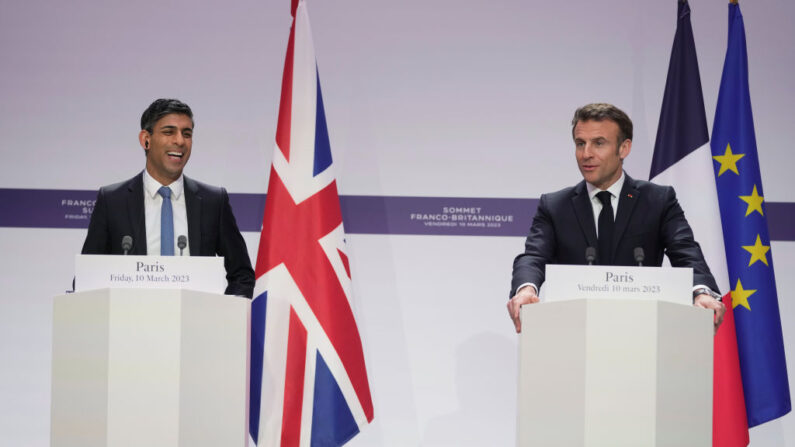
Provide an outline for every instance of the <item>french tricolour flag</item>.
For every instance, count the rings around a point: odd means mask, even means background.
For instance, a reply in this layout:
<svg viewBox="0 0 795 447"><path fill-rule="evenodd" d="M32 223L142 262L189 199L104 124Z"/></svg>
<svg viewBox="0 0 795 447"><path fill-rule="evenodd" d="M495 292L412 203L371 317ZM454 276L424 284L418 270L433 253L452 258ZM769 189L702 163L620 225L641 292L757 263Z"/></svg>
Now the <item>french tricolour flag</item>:
<svg viewBox="0 0 795 447"><path fill-rule="evenodd" d="M723 323L716 334L714 344L713 402L713 447L746 446L749 440L739 363L721 219L706 117L689 7L687 0L678 0L678 17L650 174L650 179L655 182L674 186L677 196L721 291L727 310Z"/></svg>
<svg viewBox="0 0 795 447"><path fill-rule="evenodd" d="M338 446L348 441L373 419L373 407L360 337L351 307L351 278L336 182L332 170L332 159L306 3L293 1L293 23L289 37L284 70L275 149L271 168L256 268L257 277L252 308L252 333L250 411L250 434L259 446Z"/></svg>

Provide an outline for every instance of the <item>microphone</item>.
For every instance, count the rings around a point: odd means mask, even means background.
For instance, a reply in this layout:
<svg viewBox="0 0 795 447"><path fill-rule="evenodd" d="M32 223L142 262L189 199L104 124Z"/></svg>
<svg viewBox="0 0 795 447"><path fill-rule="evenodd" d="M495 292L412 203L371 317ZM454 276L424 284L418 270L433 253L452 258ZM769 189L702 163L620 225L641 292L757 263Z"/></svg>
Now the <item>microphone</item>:
<svg viewBox="0 0 795 447"><path fill-rule="evenodd" d="M641 247L635 247L634 250L634 258L635 260L638 264L638 266L643 266L643 262L645 258L645 254L643 248Z"/></svg>
<svg viewBox="0 0 795 447"><path fill-rule="evenodd" d="M593 263L596 258L596 249L590 246L586 248L585 253L585 257L588 265L593 265Z"/></svg>
<svg viewBox="0 0 795 447"><path fill-rule="evenodd" d="M180 251L180 257L181 255L182 257L184 248L186 248L187 244L187 240L186 236L182 235L179 235L177 239L177 245Z"/></svg>
<svg viewBox="0 0 795 447"><path fill-rule="evenodd" d="M127 255L129 251L132 247L133 241L132 237L128 235L124 235L121 242L121 245L123 252L124 255Z"/></svg>

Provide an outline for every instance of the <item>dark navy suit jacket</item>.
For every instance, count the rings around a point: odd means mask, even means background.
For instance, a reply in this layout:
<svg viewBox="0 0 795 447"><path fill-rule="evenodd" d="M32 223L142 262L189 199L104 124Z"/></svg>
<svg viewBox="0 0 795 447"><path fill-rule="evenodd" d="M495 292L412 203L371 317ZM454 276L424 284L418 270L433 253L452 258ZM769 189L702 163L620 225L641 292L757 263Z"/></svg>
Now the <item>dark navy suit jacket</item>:
<svg viewBox="0 0 795 447"><path fill-rule="evenodd" d="M699 245L694 239L692 231L678 202L673 188L633 179L625 174L625 181L619 197L613 240L613 265L637 265L634 256L634 249L642 246L645 256L644 265L660 267L666 254L674 267L692 267L694 272L694 285L705 285L718 292L717 285L705 261ZM540 288L544 281L546 264L586 264L585 251L587 247L597 247L597 237L593 211L586 185L584 180L577 185L552 193L542 195L525 244L525 251L514 259L512 285L510 295L514 295L517 287L525 283L533 283Z"/></svg>
<svg viewBox="0 0 795 447"><path fill-rule="evenodd" d="M238 228L229 203L228 195L225 189L212 186L184 177L184 187L187 215L189 248L191 256L223 256L228 284L225 294L252 297L254 285L254 275L245 242ZM103 187L99 191L82 250L82 254L123 254L121 243L123 236L129 235L133 237L132 255L147 255L143 183L143 172L126 181Z"/></svg>

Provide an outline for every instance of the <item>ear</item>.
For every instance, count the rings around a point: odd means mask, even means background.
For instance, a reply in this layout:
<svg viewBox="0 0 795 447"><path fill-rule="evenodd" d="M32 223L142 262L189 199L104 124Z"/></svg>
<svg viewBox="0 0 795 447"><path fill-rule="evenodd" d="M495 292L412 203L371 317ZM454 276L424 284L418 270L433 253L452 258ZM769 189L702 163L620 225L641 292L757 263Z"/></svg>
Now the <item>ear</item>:
<svg viewBox="0 0 795 447"><path fill-rule="evenodd" d="M141 130L139 134L139 142L142 147L143 147L145 151L147 151L149 147L149 140L151 136L146 130Z"/></svg>
<svg viewBox="0 0 795 447"><path fill-rule="evenodd" d="M629 155L631 151L632 141L629 139L625 139L621 144L619 148L619 154L620 158L622 161Z"/></svg>

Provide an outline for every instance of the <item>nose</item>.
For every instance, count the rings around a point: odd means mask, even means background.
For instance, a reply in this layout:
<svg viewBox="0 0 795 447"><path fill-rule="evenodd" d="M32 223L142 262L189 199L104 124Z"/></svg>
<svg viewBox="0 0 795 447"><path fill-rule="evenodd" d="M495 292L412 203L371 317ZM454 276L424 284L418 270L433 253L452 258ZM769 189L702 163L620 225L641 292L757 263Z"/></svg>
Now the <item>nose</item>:
<svg viewBox="0 0 795 447"><path fill-rule="evenodd" d="M593 153L593 148L591 144L592 143L585 143L583 151L583 157L587 159L592 157Z"/></svg>
<svg viewBox="0 0 795 447"><path fill-rule="evenodd" d="M181 146L183 146L185 142L185 138L184 137L181 133L177 132L175 135L174 141L176 145Z"/></svg>

